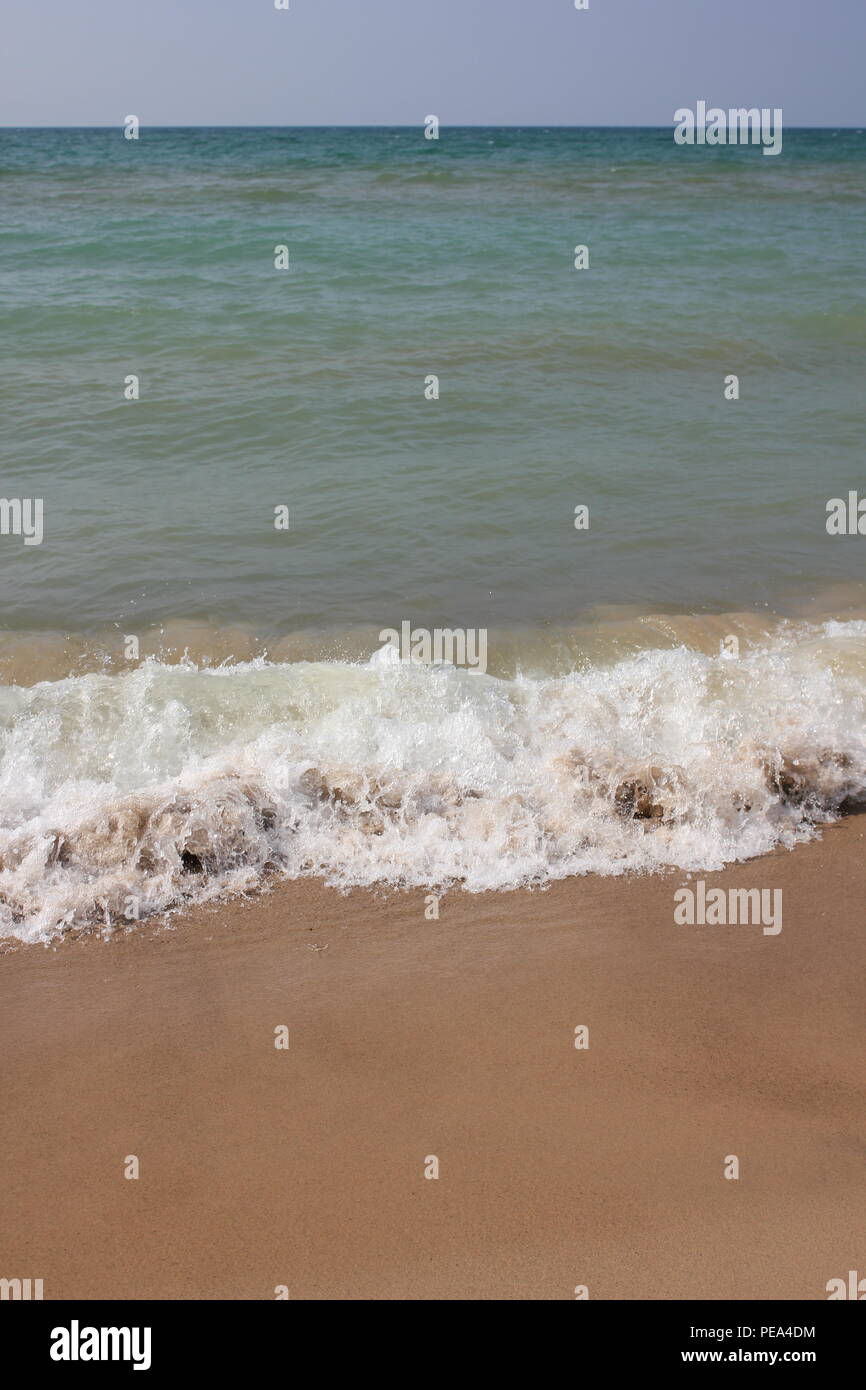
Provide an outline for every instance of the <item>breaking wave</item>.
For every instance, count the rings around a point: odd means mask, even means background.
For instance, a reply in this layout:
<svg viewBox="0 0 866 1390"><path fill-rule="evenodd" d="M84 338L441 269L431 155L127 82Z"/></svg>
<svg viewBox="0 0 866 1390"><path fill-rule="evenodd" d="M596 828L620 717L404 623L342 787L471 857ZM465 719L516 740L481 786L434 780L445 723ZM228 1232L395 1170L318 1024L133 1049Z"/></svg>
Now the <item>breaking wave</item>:
<svg viewBox="0 0 866 1390"><path fill-rule="evenodd" d="M822 823L858 805L866 792L866 621L790 626L734 659L681 646L583 666L564 676L501 678L403 662L382 650L366 662L254 662L211 669L149 661L125 675L88 674L26 687L0 686L0 934L45 941L68 929L130 921L188 903L249 891L271 876L321 876L333 885L460 886L471 891L538 885L573 874L709 870L811 837Z"/></svg>

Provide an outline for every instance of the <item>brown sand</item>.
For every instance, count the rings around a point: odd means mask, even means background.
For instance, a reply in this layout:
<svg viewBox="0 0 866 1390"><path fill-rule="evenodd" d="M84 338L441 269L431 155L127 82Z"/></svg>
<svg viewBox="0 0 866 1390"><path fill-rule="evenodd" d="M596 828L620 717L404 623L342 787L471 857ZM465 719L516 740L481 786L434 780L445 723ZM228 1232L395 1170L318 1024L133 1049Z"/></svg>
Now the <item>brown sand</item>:
<svg viewBox="0 0 866 1390"><path fill-rule="evenodd" d="M673 923L673 892L684 877L571 880L543 893L445 896L439 921L425 921L423 894L341 896L312 882L282 885L267 897L189 913L164 930L150 925L114 938L14 949L0 961L3 1069L1 1277L43 1278L46 1298L272 1298L279 1284L295 1299L571 1299L580 1283L597 1299L826 1298L827 1279L866 1269L863 1075L865 820L858 817L826 832L823 841L704 877L713 885L783 888L785 926L775 938L754 926L690 927ZM124 1159L134 1153L141 1163L138 1181L123 1178ZM724 1180L724 1160L738 1155L740 1180ZM289 1026L290 1050L275 1050L274 1029ZM574 1049L574 1029L590 1028L589 1051ZM440 1159L439 1180L423 1177L427 1155Z"/></svg>

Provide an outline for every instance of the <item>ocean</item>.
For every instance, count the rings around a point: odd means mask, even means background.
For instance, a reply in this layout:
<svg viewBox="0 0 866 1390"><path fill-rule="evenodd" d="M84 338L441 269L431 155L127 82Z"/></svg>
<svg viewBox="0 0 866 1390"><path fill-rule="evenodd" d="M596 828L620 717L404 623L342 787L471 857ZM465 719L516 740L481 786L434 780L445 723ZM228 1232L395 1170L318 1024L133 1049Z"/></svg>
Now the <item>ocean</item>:
<svg viewBox="0 0 866 1390"><path fill-rule="evenodd" d="M418 129L194 129L0 130L0 323L3 499L41 499L41 543L9 525L0 537L0 930L29 941L114 924L308 873L335 884L509 889L578 873L708 869L806 838L866 792L866 537L827 533L827 502L861 488L866 301L862 268L866 141L863 130L787 130L778 158L751 147L677 147L670 129L447 129L432 142ZM399 661L380 635L400 627L485 633L485 670Z"/></svg>

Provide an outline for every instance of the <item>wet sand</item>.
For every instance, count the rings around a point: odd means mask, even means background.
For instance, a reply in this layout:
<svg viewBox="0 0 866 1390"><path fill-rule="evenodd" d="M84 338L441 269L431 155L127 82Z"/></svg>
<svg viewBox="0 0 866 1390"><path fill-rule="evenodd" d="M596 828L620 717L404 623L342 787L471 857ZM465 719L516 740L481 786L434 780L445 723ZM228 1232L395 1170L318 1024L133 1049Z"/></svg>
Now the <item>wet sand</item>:
<svg viewBox="0 0 866 1390"><path fill-rule="evenodd" d="M541 893L446 895L437 920L426 920L424 894L337 893L315 882L284 883L265 896L195 911L115 936L66 941L57 948L14 945L0 959L3 1118L0 1277L43 1278L46 1298L273 1299L279 1285L294 1299L572 1299L579 1284L595 1299L824 1299L827 1280L864 1267L866 1190L863 1047L866 994L864 816L828 829L822 841L703 876L709 886L783 889L783 930L772 937L756 926L677 926L672 896L685 877L572 879ZM589 1028L589 1049L573 1046L578 1025ZM729 1155L739 1159L739 1180L723 1177ZM138 1180L123 1177L131 1154L140 1162ZM288 1050L273 1045L280 1025L289 1027ZM430 1155L439 1158L439 1179L424 1178Z"/></svg>

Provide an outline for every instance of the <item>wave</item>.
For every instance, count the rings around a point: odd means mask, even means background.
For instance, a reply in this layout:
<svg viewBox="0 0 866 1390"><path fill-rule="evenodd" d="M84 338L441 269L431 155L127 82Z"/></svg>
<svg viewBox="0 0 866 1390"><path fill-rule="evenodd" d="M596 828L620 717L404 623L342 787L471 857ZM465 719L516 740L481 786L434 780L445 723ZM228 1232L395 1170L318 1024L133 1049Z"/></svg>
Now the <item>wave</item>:
<svg viewBox="0 0 866 1390"><path fill-rule="evenodd" d="M539 885L573 874L709 870L811 837L819 825L860 804L866 790L866 621L789 625L735 658L681 646L595 663L563 675L504 678L408 663L380 650L368 661L270 663L264 659L214 669L149 660L127 674L90 673L26 687L0 686L0 932L28 941L48 941L67 930L129 922L181 906L260 888L271 876L319 876L341 888L378 885L484 890Z"/></svg>

